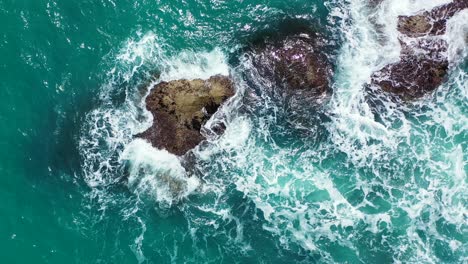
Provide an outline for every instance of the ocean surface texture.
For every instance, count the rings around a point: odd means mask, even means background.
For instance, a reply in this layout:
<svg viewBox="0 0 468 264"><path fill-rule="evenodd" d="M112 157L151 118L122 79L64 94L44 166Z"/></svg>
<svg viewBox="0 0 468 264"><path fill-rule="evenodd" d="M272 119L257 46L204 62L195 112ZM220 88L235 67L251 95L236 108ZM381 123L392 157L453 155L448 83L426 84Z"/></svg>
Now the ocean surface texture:
<svg viewBox="0 0 468 264"><path fill-rule="evenodd" d="M398 60L401 48L398 40L397 17L444 4L451 0L390 0L376 1L354 0L136 0L0 0L0 263L416 263L468 263L468 10L461 11L448 21L445 38L450 67L447 81L432 94L408 104L396 103L383 97L372 105L367 98L372 73ZM152 115L145 109L144 98L157 82L186 78L207 78L216 74L230 75L235 83L236 95L220 108L218 117L227 123L223 136L211 138L194 152L190 175L178 158L133 136L146 130L152 124ZM327 55L333 63L332 96L321 109L298 108L294 110L265 92L272 83L258 75L243 50L252 39L274 32L292 30L300 24L310 25L326 39Z"/></svg>

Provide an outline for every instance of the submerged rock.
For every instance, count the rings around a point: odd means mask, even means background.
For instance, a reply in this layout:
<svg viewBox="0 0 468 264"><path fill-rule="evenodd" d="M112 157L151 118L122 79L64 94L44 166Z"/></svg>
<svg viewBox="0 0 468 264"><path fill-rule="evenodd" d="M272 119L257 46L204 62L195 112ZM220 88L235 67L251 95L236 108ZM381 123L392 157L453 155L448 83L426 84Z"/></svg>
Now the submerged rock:
<svg viewBox="0 0 468 264"><path fill-rule="evenodd" d="M468 8L468 0L455 0L452 2L435 8L430 11L426 11L415 15L409 16L400 16L398 22L398 29L401 33L411 37L418 37L430 35L433 36L437 35L441 35L445 33L447 20L453 16L459 11L463 9Z"/></svg>
<svg viewBox="0 0 468 264"><path fill-rule="evenodd" d="M253 64L261 76L274 81L275 87L280 89L277 92L285 96L290 97L299 98L304 101L308 99L319 101L327 96L330 92L329 78L332 72L330 63L324 52L318 36L304 33L291 36L278 40L268 40L252 49Z"/></svg>
<svg viewBox="0 0 468 264"><path fill-rule="evenodd" d="M177 80L169 82L161 82L154 87L146 99L146 108L153 114L154 122L150 128L137 136L150 142L154 147L165 150L176 155L183 155L196 146L206 138L199 132L203 125L218 109L220 105L234 94L233 82L227 77L218 75L205 80L198 79L192 80Z"/></svg>
<svg viewBox="0 0 468 264"><path fill-rule="evenodd" d="M445 33L447 20L460 10L468 7L468 0L456 0L451 3L437 7L430 11L428 11L412 16L403 16L399 17L398 30L403 34L400 38L401 50L400 61L386 66L372 75L372 83L379 86L386 92L397 95L400 98L407 101L419 98L433 91L443 83L447 74L449 64L446 54L448 43L443 39L437 36Z"/></svg>
<svg viewBox="0 0 468 264"><path fill-rule="evenodd" d="M373 8L378 7L381 3L382 5L383 0L368 0L367 4L369 4L367 5Z"/></svg>

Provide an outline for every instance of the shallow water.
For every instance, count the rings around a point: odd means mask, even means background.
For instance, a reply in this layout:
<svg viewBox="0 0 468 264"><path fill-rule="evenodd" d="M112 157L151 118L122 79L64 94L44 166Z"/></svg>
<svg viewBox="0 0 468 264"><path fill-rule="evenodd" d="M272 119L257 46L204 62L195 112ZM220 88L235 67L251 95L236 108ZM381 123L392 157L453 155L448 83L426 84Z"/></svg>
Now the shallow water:
<svg viewBox="0 0 468 264"><path fill-rule="evenodd" d="M467 194L468 90L467 10L461 12L449 21L447 34L442 37L449 43L450 77L435 94L409 105L396 104L383 97L368 97L365 88L373 72L398 59L400 49L396 28L397 16L432 8L449 0L385 1L375 9L359 0L301 1L140 1L135 3L114 1L0 1L0 17L5 27L1 33L0 96L1 143L0 160L0 256L4 263L326 263L462 263L468 260ZM183 78L206 78L215 74L231 75L236 85L236 96L227 102L211 121L223 120L227 130L220 138L212 137L194 152L195 166L188 172L176 157L132 137L150 126L153 117L144 109L143 100L150 87L157 82ZM322 110L294 107L267 92L271 82L261 77L251 65L250 56L239 52L251 38L292 27L295 23L310 23L327 36L330 59L334 62L333 95Z"/></svg>

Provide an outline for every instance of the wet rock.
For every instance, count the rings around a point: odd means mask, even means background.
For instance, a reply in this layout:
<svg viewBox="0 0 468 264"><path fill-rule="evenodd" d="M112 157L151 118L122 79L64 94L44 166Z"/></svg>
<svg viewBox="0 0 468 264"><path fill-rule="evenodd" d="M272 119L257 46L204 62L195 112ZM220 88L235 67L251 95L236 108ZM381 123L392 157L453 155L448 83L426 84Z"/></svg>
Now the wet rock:
<svg viewBox="0 0 468 264"><path fill-rule="evenodd" d="M412 16L405 16L399 17L398 29L403 35L400 39L401 48L400 61L386 66L372 75L372 83L378 86L386 92L393 94L406 101L414 100L434 91L438 87L442 84L446 77L449 64L446 56L447 44L445 40L437 35L445 34L447 19L451 18L454 14L468 6L468 0L456 0L451 3L437 7L430 11L428 11Z"/></svg>
<svg viewBox="0 0 468 264"><path fill-rule="evenodd" d="M417 39L408 43L401 41L402 49L399 62L388 65L373 75L372 78L373 83L381 87L384 91L395 95L406 101L417 99L433 91L443 83L448 70L448 61L445 55L447 49L447 45L445 41L441 39Z"/></svg>
<svg viewBox="0 0 468 264"><path fill-rule="evenodd" d="M407 101L422 97L428 93L434 91L444 80L448 67L448 63L446 60L442 61L435 61L425 58L411 56L402 58L400 62L396 64L389 65L376 74L374 75L375 83L379 85L384 91L389 92L398 96L403 100Z"/></svg>
<svg viewBox="0 0 468 264"><path fill-rule="evenodd" d="M153 124L148 130L136 136L148 140L154 147L165 150L176 155L183 155L195 147L206 138L200 132L200 131L205 122L217 111L220 105L234 94L233 82L227 77L218 75L205 80L198 79L192 80L177 80L169 82L161 82L154 87L146 99L146 108L153 114L154 120Z"/></svg>
<svg viewBox="0 0 468 264"><path fill-rule="evenodd" d="M330 77L332 73L331 66L329 61L323 50L323 44L319 36L304 33L291 36L278 40L267 40L252 49L252 61L259 74L269 80L273 81L278 93L284 96L289 97L299 98L303 101L311 98L315 101L319 101L330 94Z"/></svg>
<svg viewBox="0 0 468 264"><path fill-rule="evenodd" d="M455 0L452 2L435 8L430 11L425 11L421 13L415 15L409 16L400 16L398 22L398 31L407 36L412 37L418 37L430 35L430 36L441 35L445 33L446 29L446 21L459 11L463 9L468 8L468 0Z"/></svg>

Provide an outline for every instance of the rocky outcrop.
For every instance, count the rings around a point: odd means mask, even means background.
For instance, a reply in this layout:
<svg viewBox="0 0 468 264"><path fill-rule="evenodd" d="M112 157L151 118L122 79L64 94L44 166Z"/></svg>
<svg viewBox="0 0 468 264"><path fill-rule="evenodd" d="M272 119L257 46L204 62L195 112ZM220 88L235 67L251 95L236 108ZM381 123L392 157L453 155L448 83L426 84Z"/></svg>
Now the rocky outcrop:
<svg viewBox="0 0 468 264"><path fill-rule="evenodd" d="M443 54L446 50L446 42L440 39L438 40L422 40L416 41L410 46L401 41L402 50L399 62L392 64L386 66L372 76L373 83L378 85L386 92L396 95L405 101L413 100L421 97L433 91L442 84L447 73L448 67L448 60Z"/></svg>
<svg viewBox="0 0 468 264"><path fill-rule="evenodd" d="M217 111L221 104L229 98L234 95L234 91L233 84L228 77L218 75L205 80L198 79L192 80L177 80L169 82L161 82L154 87L146 99L146 108L153 114L154 120L153 124L148 130L136 136L150 141L154 147L165 150L176 155L183 155L195 147L205 139L200 131L204 123Z"/></svg>
<svg viewBox="0 0 468 264"><path fill-rule="evenodd" d="M444 34L446 29L446 24L447 20L453 16L454 14L463 9L468 8L468 0L455 0L452 2L435 8L430 11L426 11L415 15L409 16L400 16L398 22L398 30L403 34L412 37L418 37L432 35L430 36L440 35Z"/></svg>
<svg viewBox="0 0 468 264"><path fill-rule="evenodd" d="M430 11L428 11L412 16L405 16L399 17L398 30L403 34L400 38L401 50L400 61L386 66L372 75L372 83L380 87L387 92L393 94L406 101L408 101L419 98L433 91L442 84L447 74L449 64L446 56L447 44L445 40L437 36L445 33L447 19L451 17L458 11L467 7L468 0L456 0L451 3L437 7Z"/></svg>
<svg viewBox="0 0 468 264"><path fill-rule="evenodd" d="M323 50L318 36L304 33L291 36L278 40L268 40L252 49L252 62L260 75L270 80L273 80L278 93L288 97L300 97L303 101L308 100L320 100L330 93L329 79L332 73L331 66L328 59Z"/></svg>

